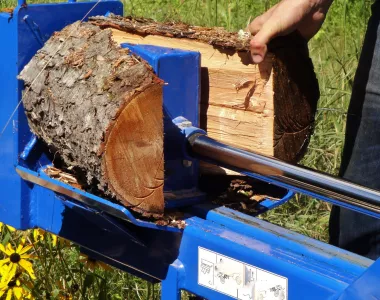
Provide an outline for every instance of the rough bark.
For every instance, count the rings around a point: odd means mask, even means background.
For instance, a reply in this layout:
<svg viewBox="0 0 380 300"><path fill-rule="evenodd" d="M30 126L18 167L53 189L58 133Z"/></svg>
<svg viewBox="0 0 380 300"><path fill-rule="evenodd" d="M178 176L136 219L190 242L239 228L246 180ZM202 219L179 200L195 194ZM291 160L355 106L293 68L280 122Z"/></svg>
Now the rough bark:
<svg viewBox="0 0 380 300"><path fill-rule="evenodd" d="M160 23L147 19L114 16L90 18L90 22L102 28L113 28L113 39L119 43L147 44L199 51L202 56L201 126L206 129L211 137L231 145L273 156L289 162L296 162L301 159L306 150L312 132L319 93L318 84L308 52L307 43L297 33L275 39L269 46L269 53L264 62L258 65L251 64L249 49L250 35L244 32L234 33L228 32L221 28L208 28L188 25L176 22Z"/></svg>
<svg viewBox="0 0 380 300"><path fill-rule="evenodd" d="M67 166L73 168L87 186L96 186L100 191L115 198L126 206L131 206L139 210L151 212L162 212L164 207L163 188L163 149L162 82L156 77L148 64L113 42L111 30L102 30L93 24L77 22L54 34L19 75L25 84L23 103L31 130L59 154Z"/></svg>

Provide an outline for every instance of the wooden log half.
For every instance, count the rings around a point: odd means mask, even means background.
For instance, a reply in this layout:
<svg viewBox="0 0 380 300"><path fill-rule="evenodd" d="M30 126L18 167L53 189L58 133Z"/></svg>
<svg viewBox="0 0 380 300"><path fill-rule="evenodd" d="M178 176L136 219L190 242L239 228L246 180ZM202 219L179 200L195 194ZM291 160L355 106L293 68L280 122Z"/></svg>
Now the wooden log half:
<svg viewBox="0 0 380 300"><path fill-rule="evenodd" d="M249 49L250 35L242 31L232 33L220 28L211 28L192 26L177 22L158 23L153 20L112 15L108 17L90 17L90 22L102 28L112 28L113 39L119 43L146 44L201 52L202 78L201 115L201 127L207 131L209 135L219 141L244 149L270 155L289 162L298 162L305 153L312 132L319 93L318 84L308 52L307 42L296 33L274 39L269 46L269 52L264 62L258 65L252 64ZM208 172L219 172L220 168L203 168Z"/></svg>
<svg viewBox="0 0 380 300"><path fill-rule="evenodd" d="M123 49L113 41L111 30L102 30L96 25L77 22L54 34L44 46L32 59L19 76L25 83L23 103L31 130L59 154L69 169L73 169L81 181L89 187L97 186L98 190L107 195L114 197L123 204L138 210L159 213L163 212L164 207L163 186L164 182L162 86L162 81L155 76L150 66L144 61L130 53L127 49Z"/></svg>

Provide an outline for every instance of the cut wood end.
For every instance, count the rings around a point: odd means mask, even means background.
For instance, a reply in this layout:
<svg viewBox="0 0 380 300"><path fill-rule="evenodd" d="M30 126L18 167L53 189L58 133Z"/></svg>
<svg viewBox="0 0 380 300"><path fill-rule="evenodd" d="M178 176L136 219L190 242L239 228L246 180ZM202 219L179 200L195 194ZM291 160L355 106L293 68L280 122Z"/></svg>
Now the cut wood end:
<svg viewBox="0 0 380 300"><path fill-rule="evenodd" d="M135 96L127 103L110 129L109 134L105 142L104 165L105 174L111 190L124 205L131 206L144 211L160 213L164 211L164 198L163 193L164 177L163 130L162 87L159 85L154 85L149 87Z"/></svg>
<svg viewBox="0 0 380 300"><path fill-rule="evenodd" d="M23 104L31 129L57 153L68 167L75 166L78 171L78 179L85 189L90 189L103 195L112 196L121 203L147 212L162 212L164 207L163 184L163 124L162 101L162 81L155 75L151 66L140 58L131 54L128 49L123 49L111 39L111 30L102 30L97 26L86 23L75 22L54 34L36 54L20 74L19 78L23 80L29 93L24 93ZM47 64L48 68L41 70Z"/></svg>

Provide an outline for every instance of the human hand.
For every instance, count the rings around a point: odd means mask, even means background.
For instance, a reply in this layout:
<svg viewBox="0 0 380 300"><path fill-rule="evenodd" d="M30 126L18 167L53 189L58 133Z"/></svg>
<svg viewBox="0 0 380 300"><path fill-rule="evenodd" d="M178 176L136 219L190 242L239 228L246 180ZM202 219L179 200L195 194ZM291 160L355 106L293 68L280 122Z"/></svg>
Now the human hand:
<svg viewBox="0 0 380 300"><path fill-rule="evenodd" d="M311 39L318 31L321 27L325 19L328 10L333 0L283 0L255 19L248 25L248 29L254 37L252 39L250 43L252 58L254 63L258 63L262 62L267 52L267 44L275 37L288 34L296 30L307 40Z"/></svg>

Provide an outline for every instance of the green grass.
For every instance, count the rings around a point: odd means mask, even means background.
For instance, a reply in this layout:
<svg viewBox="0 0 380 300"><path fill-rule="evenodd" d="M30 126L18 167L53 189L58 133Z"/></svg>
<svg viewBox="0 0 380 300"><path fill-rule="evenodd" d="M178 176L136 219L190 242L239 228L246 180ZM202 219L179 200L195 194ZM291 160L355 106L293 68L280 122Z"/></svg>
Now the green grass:
<svg viewBox="0 0 380 300"><path fill-rule="evenodd" d="M306 166L332 174L337 174L339 169L344 141L346 114L350 98L353 80L360 53L367 22L370 15L370 1L355 1L337 0L332 6L322 29L309 43L310 53L319 82L321 96L316 117L315 131L311 139L309 150L301 163ZM301 233L324 241L328 241L328 222L331 205L304 196L296 198L284 206L266 214L265 218L272 222Z"/></svg>
<svg viewBox="0 0 380 300"><path fill-rule="evenodd" d="M346 115L354 75L357 65L367 21L370 14L370 6L373 1L359 0L335 0L331 8L326 21L322 29L309 43L310 54L314 63L316 73L319 81L321 96L316 117L315 130L310 142L309 151L301 163L306 166L333 174L337 174L339 167L344 138ZM197 25L222 26L230 30L237 30L245 27L249 21L263 12L277 2L268 0L237 0L233 1L221 0L162 0L156 1L132 0L124 2L126 14L153 18L159 20L180 20ZM304 196L297 196L290 202L266 214L262 217L271 222L301 233L325 241L329 240L327 234L330 205ZM157 288L125 273L115 271L108 274L107 283L111 289L109 293L111 299L159 299L159 292ZM0 8L14 5L16 1L0 0ZM75 259L69 265L75 268Z"/></svg>

